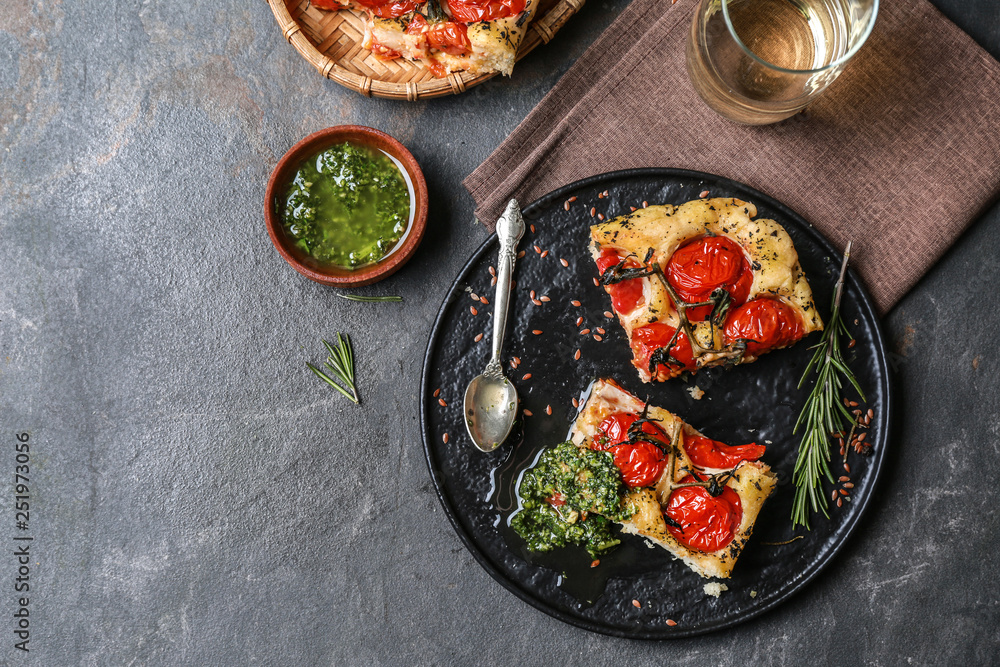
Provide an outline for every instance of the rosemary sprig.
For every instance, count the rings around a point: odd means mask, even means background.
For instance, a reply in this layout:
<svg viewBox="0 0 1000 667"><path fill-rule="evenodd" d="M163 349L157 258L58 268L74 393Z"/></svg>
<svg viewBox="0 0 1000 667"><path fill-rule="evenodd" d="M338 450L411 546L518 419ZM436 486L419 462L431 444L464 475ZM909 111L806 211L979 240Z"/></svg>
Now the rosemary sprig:
<svg viewBox="0 0 1000 667"><path fill-rule="evenodd" d="M403 300L401 296L367 296L352 294L337 294L337 296L348 300L362 302L400 302Z"/></svg>
<svg viewBox="0 0 1000 667"><path fill-rule="evenodd" d="M853 373L841 357L840 334L851 336L840 316L840 308L846 271L852 244L848 242L844 255L832 305L832 313L819 343L812 347L815 351L798 384L800 389L808 376L815 370L815 382L793 429L793 435L801 425L805 427L793 475L795 490L791 517L794 528L800 524L808 530L810 513L821 511L828 518L827 502L821 490L822 477L834 481L828 465L831 457L829 437L844 431L845 423L856 426L856 418L848 410L841 399L842 379L846 378L864 401L864 395Z"/></svg>
<svg viewBox="0 0 1000 667"><path fill-rule="evenodd" d="M338 332L336 347L332 346L328 341L322 340L329 354L325 364L333 374L346 388L332 379L325 373L308 362L305 364L320 378L357 405L359 400L354 379L354 368L353 351L349 336Z"/></svg>

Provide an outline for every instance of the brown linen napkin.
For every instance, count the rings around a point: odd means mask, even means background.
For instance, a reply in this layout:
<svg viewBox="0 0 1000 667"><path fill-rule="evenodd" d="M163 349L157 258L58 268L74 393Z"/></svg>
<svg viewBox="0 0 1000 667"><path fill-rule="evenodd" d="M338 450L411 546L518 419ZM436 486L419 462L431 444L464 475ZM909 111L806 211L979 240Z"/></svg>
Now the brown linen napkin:
<svg viewBox="0 0 1000 667"><path fill-rule="evenodd" d="M684 47L696 0L633 0L510 136L463 183L477 203L476 216L490 228L512 195L525 205L553 189L590 175L627 168L665 166L705 171L747 183L792 207L840 247L853 238L852 265L862 274L882 313L889 310L1000 192L1000 64L925 0L883 0L873 35L837 81L804 113L776 125L749 128L720 118L703 103L689 83L684 66Z"/></svg>

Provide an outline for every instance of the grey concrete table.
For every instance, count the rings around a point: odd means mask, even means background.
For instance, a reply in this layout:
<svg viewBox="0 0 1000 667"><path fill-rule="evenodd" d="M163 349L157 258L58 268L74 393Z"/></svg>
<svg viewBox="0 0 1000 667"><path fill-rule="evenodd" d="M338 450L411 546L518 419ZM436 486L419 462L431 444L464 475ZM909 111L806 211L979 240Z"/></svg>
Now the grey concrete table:
<svg viewBox="0 0 1000 667"><path fill-rule="evenodd" d="M449 283L486 234L471 218L472 202L458 184L518 123L627 2L593 0L548 44L519 65L512 81L492 81L456 97L412 105L365 98L321 78L283 41L265 2L129 2L8 0L0 12L0 472L4 489L0 525L0 663L49 665L574 664L987 664L1000 662L1000 604L996 590L1000 456L1000 357L995 339L1000 303L1000 210L990 210L885 321L897 369L898 422L887 474L859 534L821 578L783 607L728 632L668 643L627 641L595 635L558 623L502 590L465 551L438 505L423 458L416 410L420 364L431 323ZM384 129L408 145L425 169L433 202L427 237L415 258L392 280L366 291L401 294L404 304L352 304L290 271L264 234L261 211L265 182L278 157L299 138L321 127L356 122ZM363 407L358 409L308 375L303 362L322 358L318 340L338 330L355 335ZM1000 7L992 0L935 0L947 14L993 54L1000 57ZM30 436L30 528L15 529L14 505L17 434ZM30 654L16 650L20 597L28 597ZM21 575L31 592L15 593Z"/></svg>

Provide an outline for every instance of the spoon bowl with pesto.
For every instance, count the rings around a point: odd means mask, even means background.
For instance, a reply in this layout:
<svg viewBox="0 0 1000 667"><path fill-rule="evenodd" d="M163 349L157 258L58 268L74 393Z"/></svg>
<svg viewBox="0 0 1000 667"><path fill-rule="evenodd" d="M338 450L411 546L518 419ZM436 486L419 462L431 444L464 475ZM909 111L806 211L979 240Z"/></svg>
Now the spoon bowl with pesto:
<svg viewBox="0 0 1000 667"><path fill-rule="evenodd" d="M388 134L362 126L338 126L319 131L304 138L284 155L273 171L267 187L265 206L265 219L270 237L279 253L299 273L319 283L342 287L355 287L373 283L398 270L413 254L423 237L427 214L427 188L422 172L410 152Z"/></svg>

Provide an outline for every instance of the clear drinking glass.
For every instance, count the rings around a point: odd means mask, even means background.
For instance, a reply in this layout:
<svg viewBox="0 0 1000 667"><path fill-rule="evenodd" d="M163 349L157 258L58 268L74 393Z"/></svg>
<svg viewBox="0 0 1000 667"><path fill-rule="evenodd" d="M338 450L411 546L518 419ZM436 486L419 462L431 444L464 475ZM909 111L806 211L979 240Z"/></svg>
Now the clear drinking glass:
<svg viewBox="0 0 1000 667"><path fill-rule="evenodd" d="M695 14L686 49L687 71L696 91L709 106L724 117L746 124L767 124L790 117L802 109L825 90L839 75L864 43L874 26L879 0L702 0Z"/></svg>

